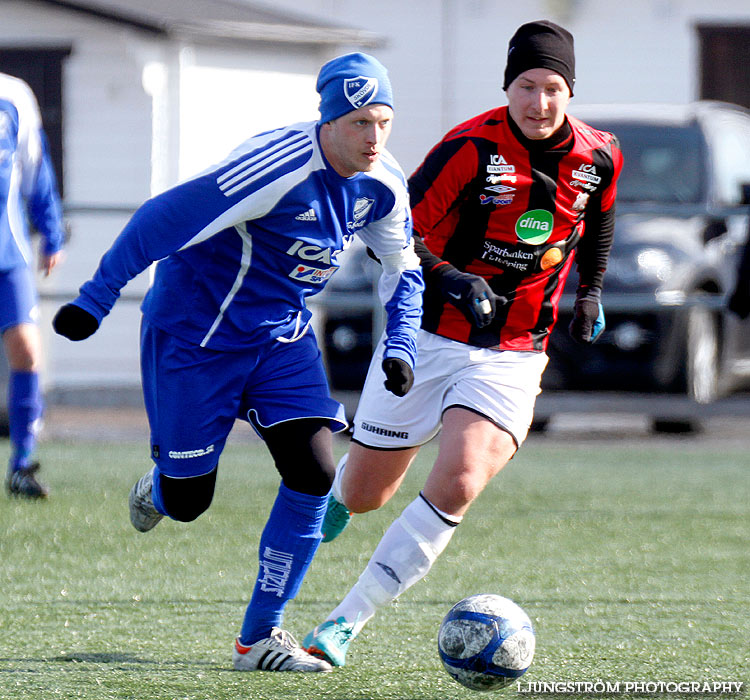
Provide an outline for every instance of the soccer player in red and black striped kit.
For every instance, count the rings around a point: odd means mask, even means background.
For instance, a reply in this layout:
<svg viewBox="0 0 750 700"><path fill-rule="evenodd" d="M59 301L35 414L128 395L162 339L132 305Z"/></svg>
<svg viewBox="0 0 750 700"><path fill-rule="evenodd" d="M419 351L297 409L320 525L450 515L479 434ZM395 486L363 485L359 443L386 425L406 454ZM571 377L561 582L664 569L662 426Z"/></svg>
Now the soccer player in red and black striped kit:
<svg viewBox="0 0 750 700"><path fill-rule="evenodd" d="M545 20L522 25L510 40L504 85L509 106L496 108L458 125L431 151L409 181L417 253L421 259L426 286L414 384L403 399L387 394L376 372L382 362L376 352L358 408L350 450L339 465L323 528L325 541L336 537L353 512L361 513L381 507L396 492L420 447L441 431L439 454L421 492L388 529L356 584L322 624L308 635L302 646L336 665L343 665L348 645L374 613L426 575L475 498L515 453L527 435L547 358L545 352L566 278L575 261L581 278L570 333L579 343L592 343L603 327L601 289L613 236L616 183L623 162L616 138L566 114L575 81L573 38L567 30Z"/></svg>

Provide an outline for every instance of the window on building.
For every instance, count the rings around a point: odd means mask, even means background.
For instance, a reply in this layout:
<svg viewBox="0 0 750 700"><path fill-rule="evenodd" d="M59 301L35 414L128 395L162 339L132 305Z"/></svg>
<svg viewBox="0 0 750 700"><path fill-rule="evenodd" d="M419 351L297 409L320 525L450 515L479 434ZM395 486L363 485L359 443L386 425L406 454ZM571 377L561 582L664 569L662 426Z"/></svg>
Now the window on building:
<svg viewBox="0 0 750 700"><path fill-rule="evenodd" d="M750 25L697 25L697 29L700 45L700 98L730 102L750 109Z"/></svg>
<svg viewBox="0 0 750 700"><path fill-rule="evenodd" d="M29 84L35 95L39 104L43 123L49 143L51 156L55 169L61 196L64 194L63 111L63 96L62 73L63 62L70 53L70 48L0 48L0 71L21 78Z"/></svg>

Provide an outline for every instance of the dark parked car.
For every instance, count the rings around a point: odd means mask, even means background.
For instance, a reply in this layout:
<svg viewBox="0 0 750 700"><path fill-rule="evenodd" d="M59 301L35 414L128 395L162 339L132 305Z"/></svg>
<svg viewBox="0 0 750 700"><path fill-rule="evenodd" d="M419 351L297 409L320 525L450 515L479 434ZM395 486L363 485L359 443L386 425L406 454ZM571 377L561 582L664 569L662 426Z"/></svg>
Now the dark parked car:
<svg viewBox="0 0 750 700"><path fill-rule="evenodd" d="M750 322L742 322L723 309L725 296L732 288L740 255L750 227L750 113L735 106L713 102L698 102L687 105L615 105L580 107L570 111L592 125L618 135L625 159L618 187L616 233L603 295L607 327L600 340L590 348L574 344L567 333L576 278L569 279L558 322L550 340L550 363L543 379L543 389L551 389L673 393L703 404L748 384L750 377Z"/></svg>
<svg viewBox="0 0 750 700"><path fill-rule="evenodd" d="M704 404L747 385L750 378L750 321L742 322L723 309L724 299L733 284L740 253L750 227L750 113L736 106L713 102L699 102L687 105L611 105L572 107L571 112L593 126L614 132L620 140L625 164L619 181L615 238L603 296L607 328L596 345L585 347L574 343L567 333L577 280L573 271L560 305L560 317L549 342L550 363L543 378L544 392L537 408L541 425L547 420L555 390L623 392L678 397L694 404ZM378 267L368 259L364 248L354 248L342 269L332 278L321 300L326 315L324 340L333 389L359 389L364 379L373 342L380 329L372 304L372 282ZM679 427L679 402L671 402L677 413L652 414L657 427ZM643 411L663 411L666 402L652 403Z"/></svg>
<svg viewBox="0 0 750 700"><path fill-rule="evenodd" d="M351 391L357 392L362 388L372 354L383 327L385 315L377 293L377 282L380 272L380 265L368 255L366 246L356 237L350 247L341 256L341 267L327 284L323 292L310 300L310 306L316 310L316 333L322 346L331 385L334 392Z"/></svg>

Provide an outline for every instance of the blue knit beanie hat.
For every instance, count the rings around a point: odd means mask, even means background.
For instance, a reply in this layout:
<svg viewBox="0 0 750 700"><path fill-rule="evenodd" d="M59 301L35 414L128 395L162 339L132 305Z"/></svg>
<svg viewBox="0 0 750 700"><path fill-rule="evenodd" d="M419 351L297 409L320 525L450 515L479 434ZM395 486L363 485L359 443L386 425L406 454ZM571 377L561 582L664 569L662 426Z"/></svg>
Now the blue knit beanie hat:
<svg viewBox="0 0 750 700"><path fill-rule="evenodd" d="M320 122L324 123L338 118L349 112L370 104L385 104L393 109L393 97L391 85L386 68L374 57L363 53L349 53L333 59L324 65L319 72L316 88L321 97L319 109L321 114Z"/></svg>

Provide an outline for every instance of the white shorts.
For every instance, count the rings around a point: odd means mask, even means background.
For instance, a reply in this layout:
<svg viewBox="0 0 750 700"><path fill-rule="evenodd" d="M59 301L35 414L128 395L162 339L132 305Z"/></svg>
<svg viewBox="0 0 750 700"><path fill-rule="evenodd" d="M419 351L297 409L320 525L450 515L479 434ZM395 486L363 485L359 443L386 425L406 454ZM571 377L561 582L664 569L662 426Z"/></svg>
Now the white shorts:
<svg viewBox="0 0 750 700"><path fill-rule="evenodd" d="M397 397L383 387L385 377L382 370L383 338L373 356L355 417L353 439L365 446L384 449L395 449L422 445L434 437L441 429L443 412L450 407L463 407L484 416L512 436L519 447L525 439L532 421L536 398L541 391L540 382L549 357L545 353L491 350L479 348L451 340L420 330L417 340L418 355L414 385L404 397Z"/></svg>

